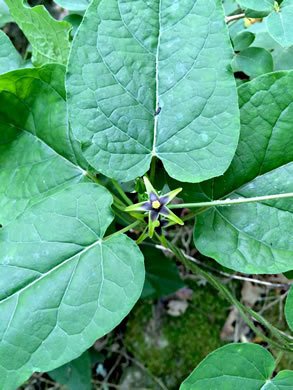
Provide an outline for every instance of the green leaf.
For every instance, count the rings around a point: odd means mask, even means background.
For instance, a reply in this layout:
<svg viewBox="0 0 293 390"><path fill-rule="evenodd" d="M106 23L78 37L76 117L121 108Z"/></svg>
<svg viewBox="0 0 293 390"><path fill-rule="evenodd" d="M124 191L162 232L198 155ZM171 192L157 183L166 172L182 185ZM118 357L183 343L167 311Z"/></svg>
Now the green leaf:
<svg viewBox="0 0 293 390"><path fill-rule="evenodd" d="M129 312L140 296L144 281L144 267L143 256L134 242L122 233L106 240L102 237L113 219L113 214L111 210L112 198L106 189L93 183L79 183L65 189L34 205L0 231L0 317L0 386L1 390L13 390L31 375L35 371L50 371L78 357L98 339L113 329Z"/></svg>
<svg viewBox="0 0 293 390"><path fill-rule="evenodd" d="M161 251L146 244L140 247L144 255L145 261L146 273L146 277L144 287L141 298L151 298L153 299L169 295L175 292L181 288L185 286L181 279L175 262L163 255L162 251Z"/></svg>
<svg viewBox="0 0 293 390"><path fill-rule="evenodd" d="M266 20L268 30L271 35L280 45L284 47L288 47L293 45L293 26L292 22L293 14L293 0L284 0L280 6L280 11L271 13Z"/></svg>
<svg viewBox="0 0 293 390"><path fill-rule="evenodd" d="M225 15L229 15L234 14L237 9L238 8L239 8L238 4L237 4L236 0L222 0L223 6L224 7Z"/></svg>
<svg viewBox="0 0 293 390"><path fill-rule="evenodd" d="M60 65L48 65L38 69L25 69L12 72L0 76L0 224L5 225L12 220L31 204L73 182L78 182L85 179L85 172L82 168L77 157L77 147L71 137L67 122L64 83L65 67Z"/></svg>
<svg viewBox="0 0 293 390"><path fill-rule="evenodd" d="M241 132L239 145L232 163L227 172L220 178L203 183L199 186L193 186L194 202L196 197L201 201L204 196L210 199L250 197L269 195L293 192L293 134L291 130L293 126L293 91L287 86L293 84L293 71L273 73L259 77L239 88L239 100L241 115ZM198 216L194 234L195 244L201 253L215 259L221 264L229 268L246 273L280 273L293 269L293 243L291 235L293 228L293 215L292 198L274 200L227 207L217 207L211 208L205 213Z"/></svg>
<svg viewBox="0 0 293 390"><path fill-rule="evenodd" d="M89 352L87 351L78 358L52 371L48 372L48 375L55 381L61 384L66 386L66 389L73 390L92 390L91 377L91 364Z"/></svg>
<svg viewBox="0 0 293 390"><path fill-rule="evenodd" d="M274 65L274 69L277 70L289 70L293 69L293 49L292 47L286 48L280 48L282 47L278 48L273 51Z"/></svg>
<svg viewBox="0 0 293 390"><path fill-rule="evenodd" d="M33 62L35 66L40 66L49 63L55 63L66 64L68 57L70 48L69 35L72 26L66 22L59 22L52 18L46 9L42 6L31 7L22 3L27 0L5 0L15 21L23 31L32 46Z"/></svg>
<svg viewBox="0 0 293 390"><path fill-rule="evenodd" d="M285 309L285 314L286 320L290 329L293 331L293 287L291 286L289 293L286 300ZM290 276L292 277L292 273Z"/></svg>
<svg viewBox="0 0 293 390"><path fill-rule="evenodd" d="M235 36L233 39L233 43L234 49L235 51L239 51L243 50L247 48L252 44L255 39L255 34L254 34L251 32L247 31L243 31Z"/></svg>
<svg viewBox="0 0 293 390"><path fill-rule="evenodd" d="M255 77L263 74L268 73L273 71L273 59L271 54L266 50L262 48L254 47L250 47L240 52L240 53L235 56L234 61L234 65L237 71L243 71L247 76Z"/></svg>
<svg viewBox="0 0 293 390"><path fill-rule="evenodd" d="M76 33L76 32L82 21L82 16L78 14L68 14L63 20L68 22L72 25L72 29L71 34L73 37Z"/></svg>
<svg viewBox="0 0 293 390"><path fill-rule="evenodd" d="M55 3L60 5L60 6L68 9L72 11L82 11L86 10L89 5L91 1L92 0L54 0Z"/></svg>
<svg viewBox="0 0 293 390"><path fill-rule="evenodd" d="M13 19L11 15L10 14L9 9L4 0L0 0L0 27L1 27L7 23L12 22L13 22Z"/></svg>
<svg viewBox="0 0 293 390"><path fill-rule="evenodd" d="M264 348L256 344L229 344L213 352L206 357L183 383L179 390L213 390L217 389L226 390L232 390L236 389L243 390L283 390L292 388L293 384L293 371L282 371L274 378L270 379L275 368L275 363L271 354Z"/></svg>
<svg viewBox="0 0 293 390"><path fill-rule="evenodd" d="M88 9L74 40L68 67L67 84L69 115L74 134L82 144L85 158L97 171L121 181L126 181L143 175L149 168L152 156L160 158L169 174L181 181L198 182L221 174L227 169L235 151L238 139L239 123L235 85L230 66L232 52L220 0L186 0L182 6L172 0L162 1L94 0Z"/></svg>
<svg viewBox="0 0 293 390"><path fill-rule="evenodd" d="M239 0L237 1L241 7L251 9L257 11L273 11L274 7L274 0Z"/></svg>
<svg viewBox="0 0 293 390"><path fill-rule="evenodd" d="M8 72L19 68L23 66L24 62L22 58L13 45L9 38L4 32L0 30L0 74Z"/></svg>

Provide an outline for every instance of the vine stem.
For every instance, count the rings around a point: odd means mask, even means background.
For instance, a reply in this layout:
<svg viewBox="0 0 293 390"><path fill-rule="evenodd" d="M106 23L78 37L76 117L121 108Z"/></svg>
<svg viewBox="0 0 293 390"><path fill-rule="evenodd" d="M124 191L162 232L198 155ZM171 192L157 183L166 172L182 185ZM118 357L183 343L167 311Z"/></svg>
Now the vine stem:
<svg viewBox="0 0 293 390"><path fill-rule="evenodd" d="M173 204L167 206L171 209L184 208L195 208L221 206L228 206L242 204L258 202L264 201L275 200L293 197L293 193L282 193L284 194L279 194L263 196L247 198L229 199L219 200L207 202L189 203Z"/></svg>
<svg viewBox="0 0 293 390"><path fill-rule="evenodd" d="M156 160L157 160L155 156L152 159L151 163L150 172L150 179L151 183L154 183L156 168Z"/></svg>
<svg viewBox="0 0 293 390"><path fill-rule="evenodd" d="M140 224L142 222L140 221L136 221L131 224L120 230L104 238L103 241L105 241L116 236L124 233L134 228Z"/></svg>
<svg viewBox="0 0 293 390"><path fill-rule="evenodd" d="M123 190L120 186L116 180L112 179L111 180L114 186L117 190L123 199L126 203L126 204L130 205L134 204L133 203Z"/></svg>
<svg viewBox="0 0 293 390"><path fill-rule="evenodd" d="M224 297L236 307L243 318L250 328L265 341L279 349L292 352L293 350L292 346L287 341L286 337L270 324L264 319L252 310L247 308L235 299L229 290L210 274L206 272L194 263L187 259L182 251L174 245L168 241L167 243L169 248L176 257L189 269L193 272L202 276L212 285L219 291L224 295ZM267 326L270 331L282 344L279 343L270 338L265 335L259 330L257 328L245 313L245 311L250 312L252 316L260 322Z"/></svg>

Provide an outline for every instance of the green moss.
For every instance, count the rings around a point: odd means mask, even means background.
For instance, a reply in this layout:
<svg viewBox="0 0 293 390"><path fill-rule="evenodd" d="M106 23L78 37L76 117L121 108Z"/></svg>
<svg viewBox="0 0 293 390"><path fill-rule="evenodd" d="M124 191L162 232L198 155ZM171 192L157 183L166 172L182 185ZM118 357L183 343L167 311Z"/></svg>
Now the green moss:
<svg viewBox="0 0 293 390"><path fill-rule="evenodd" d="M151 373L162 380L169 390L178 389L180 384L206 355L223 345L219 337L220 332L227 316L228 303L210 286L200 287L194 282L190 282L189 286L194 292L186 312L178 317L173 317L167 314L163 307L155 307L151 303L139 302L134 309L128 320L125 338L126 347L148 368Z"/></svg>

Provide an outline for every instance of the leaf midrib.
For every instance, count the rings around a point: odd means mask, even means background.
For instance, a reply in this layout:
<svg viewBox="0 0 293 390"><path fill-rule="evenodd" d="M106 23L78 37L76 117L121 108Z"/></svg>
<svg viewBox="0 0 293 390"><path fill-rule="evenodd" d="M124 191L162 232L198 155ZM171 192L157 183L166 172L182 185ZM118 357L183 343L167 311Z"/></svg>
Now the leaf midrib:
<svg viewBox="0 0 293 390"><path fill-rule="evenodd" d="M66 259L45 273L41 276L14 293L5 298L1 300L0 299L0 304L1 304L10 299L13 297L18 295L43 279L58 269L62 267L77 256L81 256L89 250L98 245L102 243L102 239L99 239L87 247L76 253L72 256L67 259Z"/></svg>

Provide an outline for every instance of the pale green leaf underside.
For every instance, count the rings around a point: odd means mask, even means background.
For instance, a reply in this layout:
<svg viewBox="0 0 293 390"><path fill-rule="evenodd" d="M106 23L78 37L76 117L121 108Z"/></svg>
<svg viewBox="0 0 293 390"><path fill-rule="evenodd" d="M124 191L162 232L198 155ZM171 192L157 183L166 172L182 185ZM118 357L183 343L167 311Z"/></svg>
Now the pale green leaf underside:
<svg viewBox="0 0 293 390"><path fill-rule="evenodd" d="M128 313L140 296L144 281L144 271L143 256L133 241L123 234L103 241L104 233L113 219L111 208L112 198L106 189L92 183L81 183L69 187L34 205L0 231L0 341L0 390L13 390L35 371L46 371L51 370L76 358L97 340L115 327Z"/></svg>
<svg viewBox="0 0 293 390"><path fill-rule="evenodd" d="M59 4L60 6L68 9L74 11L79 11L86 10L90 3L90 0L55 0L55 3Z"/></svg>
<svg viewBox="0 0 293 390"><path fill-rule="evenodd" d="M31 204L73 182L84 180L84 172L78 165L76 157L74 143L71 138L67 124L64 84L64 78L65 68L60 65L48 65L38 69L25 69L16 71L0 76L0 224L5 225L12 220Z"/></svg>
<svg viewBox="0 0 293 390"><path fill-rule="evenodd" d="M234 81L229 65L233 56L220 0L186 0L182 1L166 0L94 0L88 9L84 20L74 41L68 68L67 87L70 121L75 135L83 145L84 156L95 169L110 177L125 181L144 174L148 170L153 154L160 158L169 174L181 181L198 182L222 174L228 167L236 148L239 129L238 107ZM155 115L157 107L161 107L160 113Z"/></svg>
<svg viewBox="0 0 293 390"><path fill-rule="evenodd" d="M293 86L293 72L276 72L258 78L244 85L239 88L239 100L241 111L241 132L239 145L231 166L223 177L201 184L202 194L211 199L218 199L229 195L230 198L259 196L293 192L293 135L292 131L293 123L293 92L289 86ZM202 253L215 259L222 264L228 267L244 273L279 273L293 269L293 243L292 239L293 223L293 212L292 199L288 198L280 200L227 207L219 207L211 209L203 214L198 216L195 228L195 244ZM194 194L198 193L199 189L194 187Z"/></svg>
<svg viewBox="0 0 293 390"><path fill-rule="evenodd" d="M48 374L54 381L66 386L67 390L92 390L91 377L91 362L90 355L88 351L87 351L78 358L52 371L48 372Z"/></svg>
<svg viewBox="0 0 293 390"><path fill-rule="evenodd" d="M213 352L206 357L183 383L179 390L236 390L288 390L292 388L293 384L293 371L283 371L271 380L270 378L273 373L275 367L275 363L273 357L267 350L260 346L255 344L229 344Z"/></svg>
<svg viewBox="0 0 293 390"><path fill-rule="evenodd" d="M24 61L22 59L20 55L15 48L7 35L1 30L0 31L0 74L8 72L12 70L17 69L23 66Z"/></svg>
<svg viewBox="0 0 293 390"><path fill-rule="evenodd" d="M44 6L37 6L32 8L29 6L24 4L25 0L5 0L15 21L23 31L32 46L33 53L33 57L32 59L35 66L40 66L49 63L57 63L66 64L68 57L70 48L69 33L71 29L71 25L66 22L60 22L52 18Z"/></svg>

